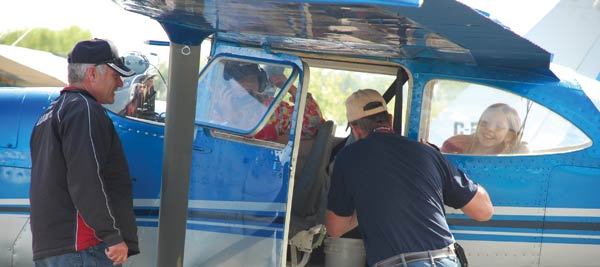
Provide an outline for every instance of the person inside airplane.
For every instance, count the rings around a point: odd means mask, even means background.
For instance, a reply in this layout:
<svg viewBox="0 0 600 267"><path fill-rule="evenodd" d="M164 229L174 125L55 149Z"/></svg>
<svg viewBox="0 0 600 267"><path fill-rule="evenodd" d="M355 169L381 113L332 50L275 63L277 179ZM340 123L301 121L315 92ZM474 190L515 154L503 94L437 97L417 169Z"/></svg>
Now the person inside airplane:
<svg viewBox="0 0 600 267"><path fill-rule="evenodd" d="M491 105L484 110L477 124L476 130L474 134L466 135L456 135L451 137L445 141L440 149L444 153L467 154L480 154L485 155L523 153L528 151L527 146L520 141L521 131L521 121L516 110L507 104L501 103L497 103Z"/></svg>
<svg viewBox="0 0 600 267"><path fill-rule="evenodd" d="M154 111L154 101L156 94L154 86L154 80L155 75L149 74L143 74L135 77L131 85L131 89L128 104L118 113L122 115L150 120L159 121L158 115Z"/></svg>
<svg viewBox="0 0 600 267"><path fill-rule="evenodd" d="M282 87L287 79L285 75L278 73L269 72L269 75L259 64L231 61L227 61L224 67L224 79L227 81L235 81L246 91L241 95L249 94L256 100L265 106L269 106L274 99L271 95L266 93L270 86ZM277 108L267 123L255 136L256 139L285 143L288 141L291 124L291 116L295 107L286 101L282 101ZM302 128L302 138L307 139L311 139L315 137L318 129L325 121L319 106L309 92L307 97ZM239 93L233 93L223 94L223 96L230 98L230 108L238 111L243 110L245 112L250 109L240 109L240 103L235 103L235 98L241 98ZM293 101L297 91L296 86L292 85L288 91L291 95L291 100Z"/></svg>

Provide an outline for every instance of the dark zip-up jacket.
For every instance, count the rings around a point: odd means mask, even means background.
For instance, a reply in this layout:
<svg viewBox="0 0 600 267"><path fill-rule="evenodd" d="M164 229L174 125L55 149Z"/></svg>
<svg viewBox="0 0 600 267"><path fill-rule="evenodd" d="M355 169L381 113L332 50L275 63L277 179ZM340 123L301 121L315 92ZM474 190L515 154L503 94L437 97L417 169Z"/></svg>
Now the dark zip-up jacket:
<svg viewBox="0 0 600 267"><path fill-rule="evenodd" d="M30 195L31 217L31 227L33 239L33 256L35 260L82 250L102 242L108 247L125 241L128 247L130 256L139 253L136 222L133 207L132 184L126 159L118 136L112 123L105 110L87 91L67 86L51 104L35 125L30 141L32 165Z"/></svg>

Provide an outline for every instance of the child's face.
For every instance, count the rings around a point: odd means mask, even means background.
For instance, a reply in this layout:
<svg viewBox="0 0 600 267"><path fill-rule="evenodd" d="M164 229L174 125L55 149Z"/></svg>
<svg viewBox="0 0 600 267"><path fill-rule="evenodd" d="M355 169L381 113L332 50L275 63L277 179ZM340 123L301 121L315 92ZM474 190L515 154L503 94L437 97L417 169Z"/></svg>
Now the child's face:
<svg viewBox="0 0 600 267"><path fill-rule="evenodd" d="M483 114L476 131L476 136L478 140L480 145L487 148L496 146L502 143L507 137L509 130L509 124L507 120L505 115L501 112L497 111L488 111Z"/></svg>

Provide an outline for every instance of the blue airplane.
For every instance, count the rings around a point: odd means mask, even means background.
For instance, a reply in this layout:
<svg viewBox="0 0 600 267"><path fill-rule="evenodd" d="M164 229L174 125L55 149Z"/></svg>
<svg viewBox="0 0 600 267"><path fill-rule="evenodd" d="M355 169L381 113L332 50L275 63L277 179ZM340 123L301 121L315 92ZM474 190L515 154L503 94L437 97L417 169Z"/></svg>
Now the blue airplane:
<svg viewBox="0 0 600 267"><path fill-rule="evenodd" d="M317 255L324 233L322 226L330 168L339 149L350 142L343 115L336 115L346 97L355 90L368 87L381 91L394 115L395 131L415 140L426 140L435 145L470 177L488 189L496 212L489 222L476 222L448 207L447 217L455 238L464 246L471 266L598 266L600 259L600 173L600 83L550 62L553 55L471 8L452 0L343 1L331 0L254 0L238 1L184 0L169 1L115 0L121 7L159 21L168 35L170 53L168 77L151 66L141 54L130 54L125 58L138 73L116 92L116 102L106 107L123 144L130 167L142 254L128 259L127 266L326 266L327 261ZM0 266L31 266L31 234L29 229L30 133L38 118L61 88L0 88L0 216L3 228L0 234ZM258 138L281 103L292 107L290 129L282 140ZM314 138L303 139L301 134L305 107L312 97L321 106L326 120ZM229 75L230 71L258 65L260 101ZM507 149L488 151L475 147L474 142L490 143L499 138L484 131L490 127L499 130L510 128L516 132L509 141L501 140ZM497 103L515 110L505 126L489 123L487 109ZM201 42L210 42L210 61L200 69ZM325 259L336 255L325 247ZM274 77L283 77L281 84L272 82Z"/></svg>

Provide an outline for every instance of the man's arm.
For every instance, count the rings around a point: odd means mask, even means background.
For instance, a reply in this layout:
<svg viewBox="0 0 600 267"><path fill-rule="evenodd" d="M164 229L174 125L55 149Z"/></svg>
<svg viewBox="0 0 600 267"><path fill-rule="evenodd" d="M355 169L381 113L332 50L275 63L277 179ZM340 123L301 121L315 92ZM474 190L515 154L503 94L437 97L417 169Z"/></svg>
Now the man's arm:
<svg viewBox="0 0 600 267"><path fill-rule="evenodd" d="M345 217L339 216L330 210L326 210L326 225L327 233L332 237L339 237L358 226L357 216L356 211L350 216Z"/></svg>
<svg viewBox="0 0 600 267"><path fill-rule="evenodd" d="M100 108L94 109L94 105L86 105L83 96L78 96L80 103L64 113L61 121L62 147L68 171L67 176L67 184L69 193L77 211L82 218L94 231L96 236L108 246L111 246L124 241L120 233L106 190L102 174L102 167L109 155L111 135L107 128L110 124L102 121L102 116L106 116Z"/></svg>
<svg viewBox="0 0 600 267"><path fill-rule="evenodd" d="M463 213L474 219L478 221L488 221L492 216L494 212L493 206L491 202L490 198L486 190L479 184L477 191L471 200L463 207L461 209Z"/></svg>
<svg viewBox="0 0 600 267"><path fill-rule="evenodd" d="M486 221L490 219L494 212L493 206L491 202L490 197L485 189L480 185L470 180L464 172L459 169L449 161L441 154L439 154L441 160L445 162L448 172L444 186L444 204L457 209L459 208L468 216L478 221Z"/></svg>

